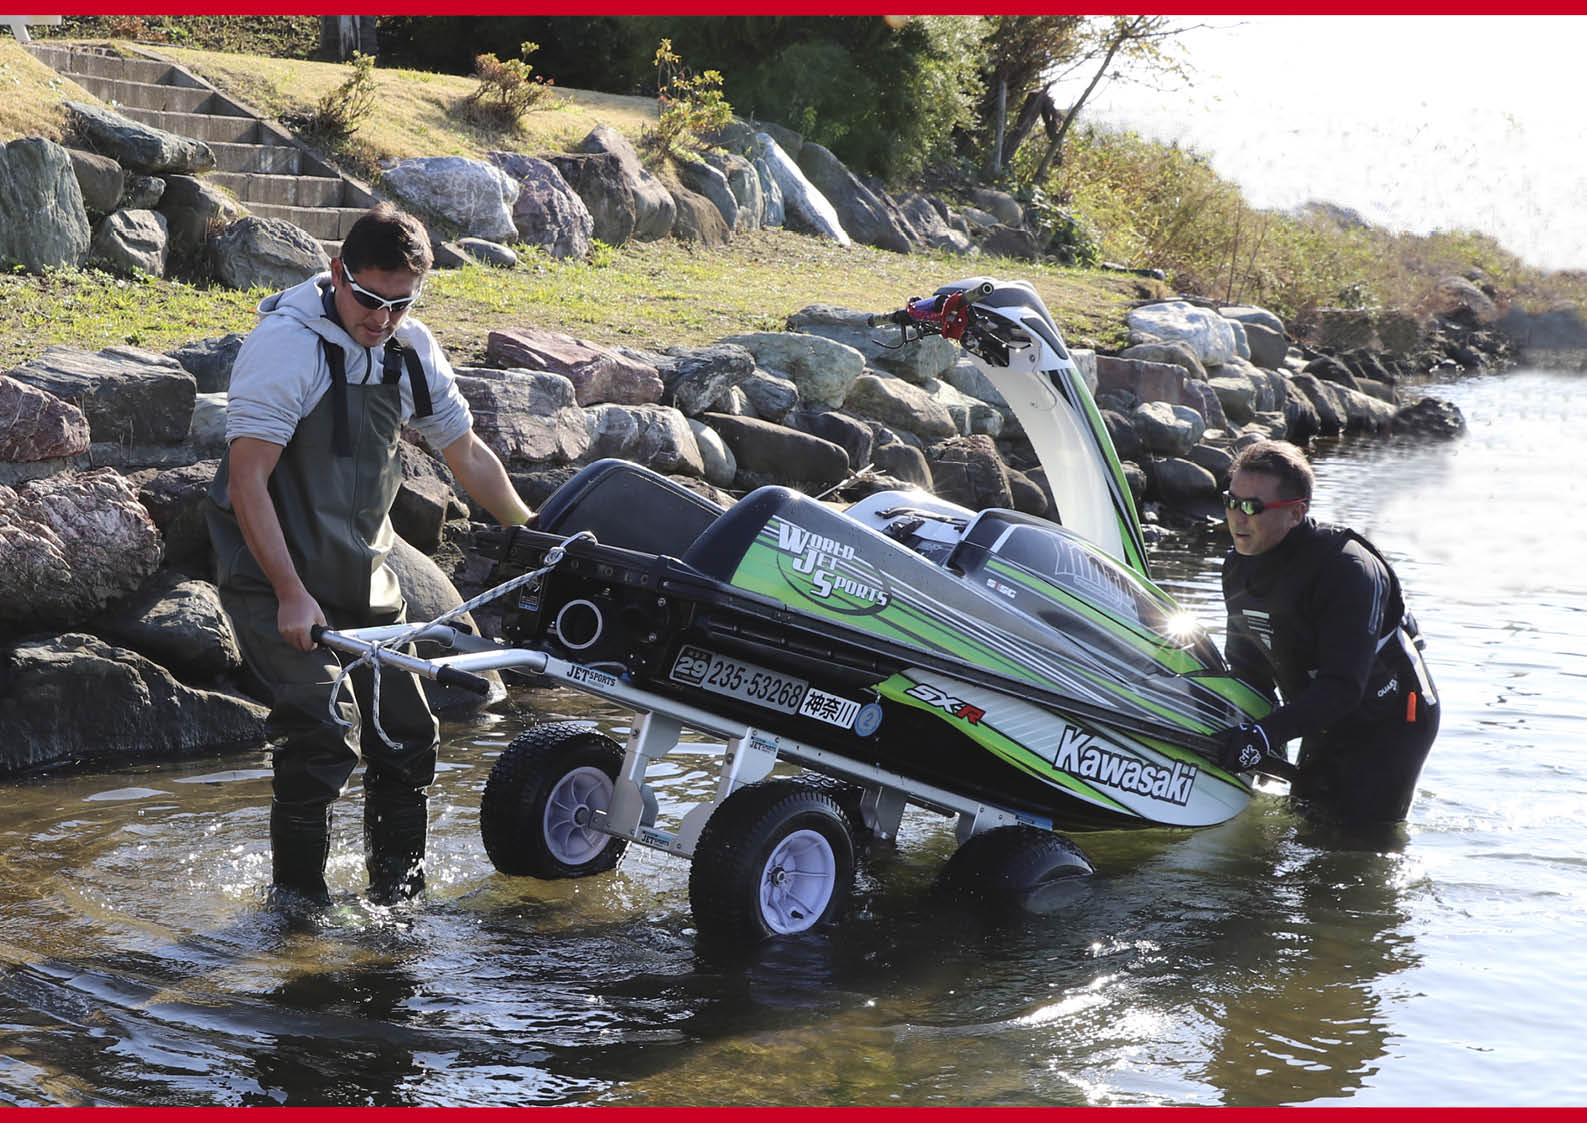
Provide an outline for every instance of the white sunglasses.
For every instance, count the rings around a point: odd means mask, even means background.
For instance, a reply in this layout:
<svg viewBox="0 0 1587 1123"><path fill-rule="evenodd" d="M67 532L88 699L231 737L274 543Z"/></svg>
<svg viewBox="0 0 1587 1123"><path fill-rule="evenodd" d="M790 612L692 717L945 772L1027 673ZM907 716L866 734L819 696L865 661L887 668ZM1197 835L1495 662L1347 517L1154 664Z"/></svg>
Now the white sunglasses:
<svg viewBox="0 0 1587 1123"><path fill-rule="evenodd" d="M358 303L365 308L371 310L388 310L395 314L403 313L420 298L422 288L422 283L409 295L395 299L387 299L359 285L348 272L343 271L343 276Z"/></svg>

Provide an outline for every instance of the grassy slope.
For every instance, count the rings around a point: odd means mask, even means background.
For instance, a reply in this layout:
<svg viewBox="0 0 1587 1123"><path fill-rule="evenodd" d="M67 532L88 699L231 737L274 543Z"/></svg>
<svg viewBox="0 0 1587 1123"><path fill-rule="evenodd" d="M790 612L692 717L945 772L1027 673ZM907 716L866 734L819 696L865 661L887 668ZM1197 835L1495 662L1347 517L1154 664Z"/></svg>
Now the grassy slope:
<svg viewBox="0 0 1587 1123"><path fill-rule="evenodd" d="M482 361L488 330L528 324L565 331L598 342L644 347L703 343L737 332L780 329L785 315L817 302L884 312L959 277L983 274L1030 279L1076 345L1121 343L1123 312L1131 301L1160 293L1156 284L1129 277L990 259L968 261L945 255L898 255L861 246L845 248L778 229L738 236L726 250L708 251L669 239L599 252L592 262L554 262L532 251L518 270L497 271L479 267L436 273L427 284L420 313L459 364ZM43 277L0 275L0 370L18 365L55 343L88 349L132 343L159 352L195 339L251 328L253 304L263 295L150 279L120 280L92 271ZM606 123L634 137L656 113L653 100L560 90L562 106L530 114L518 136L488 135L456 119L451 107L475 85L467 78L381 69L379 106L358 137L378 156L478 155L494 147L534 153L571 147L597 123ZM161 47L163 52L264 112L307 107L346 78L346 66ZM0 61L28 74L17 99L0 98L0 140L60 128L49 72L1 38Z"/></svg>

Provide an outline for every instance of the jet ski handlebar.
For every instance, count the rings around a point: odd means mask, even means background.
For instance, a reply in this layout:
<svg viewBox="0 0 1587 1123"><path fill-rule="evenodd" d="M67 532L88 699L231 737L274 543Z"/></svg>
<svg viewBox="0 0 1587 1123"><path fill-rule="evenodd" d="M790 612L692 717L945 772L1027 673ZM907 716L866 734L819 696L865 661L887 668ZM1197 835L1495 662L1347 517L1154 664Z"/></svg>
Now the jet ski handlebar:
<svg viewBox="0 0 1587 1123"><path fill-rule="evenodd" d="M979 282L964 289L911 300L903 308L891 313L875 314L868 317L868 325L873 327L890 324L900 327L905 341L930 334L939 334L952 341L960 341L970 323L971 307L991 294L995 286L991 280Z"/></svg>

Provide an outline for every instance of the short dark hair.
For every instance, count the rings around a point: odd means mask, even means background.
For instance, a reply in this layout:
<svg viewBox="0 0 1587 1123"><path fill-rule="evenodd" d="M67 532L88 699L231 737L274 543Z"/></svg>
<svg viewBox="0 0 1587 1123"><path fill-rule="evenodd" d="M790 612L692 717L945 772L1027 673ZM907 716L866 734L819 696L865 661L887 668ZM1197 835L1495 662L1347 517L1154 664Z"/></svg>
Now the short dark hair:
<svg viewBox="0 0 1587 1123"><path fill-rule="evenodd" d="M1286 441L1260 440L1238 451L1231 465L1230 474L1242 471L1262 473L1274 477L1278 482L1281 499L1311 499L1315 480L1313 470L1301 450L1295 445Z"/></svg>
<svg viewBox="0 0 1587 1123"><path fill-rule="evenodd" d="M381 202L369 210L356 221L343 240L340 255L345 269L354 273L366 267L388 270L407 270L421 277L431 268L434 259L429 237L423 225L411 215L401 212L390 202Z"/></svg>

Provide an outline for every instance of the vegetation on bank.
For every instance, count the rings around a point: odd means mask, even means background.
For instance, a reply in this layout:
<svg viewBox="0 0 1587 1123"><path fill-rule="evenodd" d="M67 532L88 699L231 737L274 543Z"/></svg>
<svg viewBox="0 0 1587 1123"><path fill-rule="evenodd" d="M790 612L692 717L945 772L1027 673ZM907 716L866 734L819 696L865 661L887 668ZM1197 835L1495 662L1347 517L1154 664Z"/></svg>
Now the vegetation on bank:
<svg viewBox="0 0 1587 1123"><path fill-rule="evenodd" d="M1439 278L1468 274L1530 310L1587 302L1587 274L1535 270L1479 232L1398 235L1323 204L1295 214L1258 210L1194 152L1070 121L1058 160L1050 143L1016 147L995 181L1040 214L1053 251L1083 267L1107 261L1164 271L1168 286L1089 269L840 248L778 230L737 237L726 250L708 252L669 241L600 249L590 262L553 262L531 249L526 268L509 273L473 268L437 277L427 289L425 317L464 363L483 350L483 331L516 318L600 340L641 346L699 342L751 326L776 326L787 312L817 301L864 307L920 294L946 279L978 272L1029 277L1074 338L1117 346L1126 301L1177 291L1264 305L1296 324L1320 307L1429 307ZM137 35L259 110L291 122L309 121L336 90L359 77L376 108L339 138L320 137L330 155L364 178L376 178L383 162L419 155L480 155L498 147L533 153L571 148L597 123L607 123L638 141L659 126L654 58L648 97L570 89L550 63L567 57L567 44L543 44L534 55L534 73L552 81L527 112L492 116L462 112L481 90L477 58L495 47L507 55L534 43L473 43L474 73L443 74L426 71L315 62L319 21L311 17L75 17L63 31L72 35ZM0 277L0 348L12 363L58 341L86 347L132 342L158 349L189 338L249 327L253 297L158 280L120 281L90 272L78 278ZM932 127L912 141L936 161L920 173L926 186L960 200L986 170L963 151L967 61L975 42L969 17L933 17L909 23L919 80L938 89ZM37 133L61 137L60 97L85 95L0 36L0 140ZM837 55L801 38L810 73L824 73ZM806 112L794 128L835 130L830 107ZM631 39L640 24L612 24ZM746 88L728 71L724 89ZM105 288L104 301L88 299L96 284Z"/></svg>

